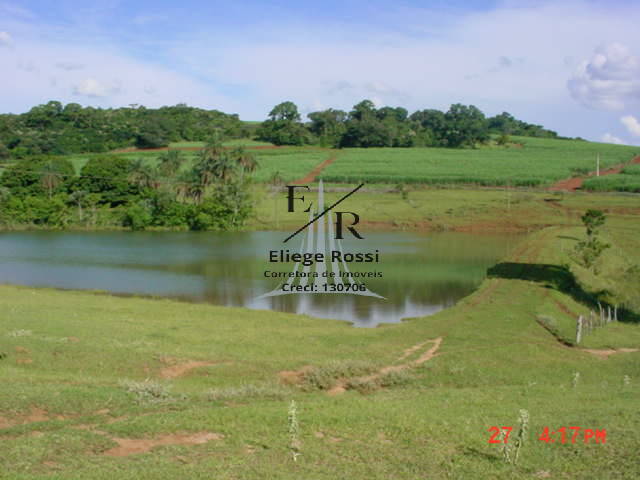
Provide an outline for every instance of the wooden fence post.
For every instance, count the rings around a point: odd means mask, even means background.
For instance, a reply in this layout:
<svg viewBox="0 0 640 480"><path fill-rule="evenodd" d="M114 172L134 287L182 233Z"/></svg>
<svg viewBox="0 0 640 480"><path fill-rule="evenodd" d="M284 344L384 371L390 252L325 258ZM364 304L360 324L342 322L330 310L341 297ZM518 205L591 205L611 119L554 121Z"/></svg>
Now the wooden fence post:
<svg viewBox="0 0 640 480"><path fill-rule="evenodd" d="M582 334L582 329L583 317L579 316L577 320L576 340L576 344L578 344L581 342Z"/></svg>

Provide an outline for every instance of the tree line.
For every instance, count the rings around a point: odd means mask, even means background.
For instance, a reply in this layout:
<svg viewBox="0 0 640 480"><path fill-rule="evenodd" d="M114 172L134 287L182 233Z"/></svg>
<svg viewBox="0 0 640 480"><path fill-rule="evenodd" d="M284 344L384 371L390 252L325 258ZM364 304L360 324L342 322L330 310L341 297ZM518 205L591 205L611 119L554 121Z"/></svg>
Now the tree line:
<svg viewBox="0 0 640 480"><path fill-rule="evenodd" d="M498 134L502 142L506 142L509 135L560 138L556 132L517 119L507 112L488 118L474 105L453 104L446 113L435 109L419 110L411 114L403 107L377 107L369 100L363 100L347 112L332 108L307 114L309 121L303 122L296 105L289 101L281 103L271 110L266 121L258 125L241 121L237 115L191 107L181 104L153 109L137 105L113 109L87 108L75 103L64 105L55 100L35 107L23 114L0 114L0 161L42 154L61 155L79 153L104 152L123 147L154 148L167 146L170 142L185 141L204 141L217 131L223 133L226 138L248 138L253 137L279 145L294 145L317 144L328 147L401 147L426 146L458 148L471 146L488 141L491 134Z"/></svg>
<svg viewBox="0 0 640 480"><path fill-rule="evenodd" d="M556 132L517 119L507 112L488 118L476 107L472 105L453 104L446 113L436 109L419 110L411 114L403 107L387 107L377 108L371 100L362 100L349 112L330 108L308 114L309 122L303 123L297 107L293 102L287 101L276 105L269 114L269 118L261 124L257 132L258 139L271 142L277 145L300 145L318 143L323 146L339 148L348 147L447 147L452 148L471 147L488 141L491 134L499 134L499 142L506 143L509 135L555 138L560 138Z"/></svg>
<svg viewBox="0 0 640 480"><path fill-rule="evenodd" d="M255 158L242 147L224 148L219 136L214 135L189 166L181 156L181 151L170 150L161 154L154 165L144 159L130 160L120 155L99 155L89 159L77 175L73 166L67 158L56 156L38 156L22 159L8 166L0 178L0 225L10 228L19 225L31 225L60 228L74 227L99 228L122 226L137 230L153 227L199 230L228 230L242 226L251 212L253 204L250 193L250 174L258 166Z"/></svg>

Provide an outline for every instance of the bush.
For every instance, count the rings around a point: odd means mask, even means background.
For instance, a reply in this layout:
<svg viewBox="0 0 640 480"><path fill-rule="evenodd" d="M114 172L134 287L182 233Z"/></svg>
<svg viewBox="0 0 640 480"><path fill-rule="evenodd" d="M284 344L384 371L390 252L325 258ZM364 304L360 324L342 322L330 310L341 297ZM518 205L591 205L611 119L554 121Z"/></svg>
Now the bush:
<svg viewBox="0 0 640 480"><path fill-rule="evenodd" d="M344 378L358 377L370 374L376 371L376 366L369 362L345 360L346 361L333 361L323 366L312 368L304 374L302 385L303 389L308 390L326 390L332 387L337 379Z"/></svg>
<svg viewBox="0 0 640 480"><path fill-rule="evenodd" d="M170 141L164 136L159 133L141 133L136 136L135 143L135 147L142 149L147 149L160 148L167 147Z"/></svg>
<svg viewBox="0 0 640 480"><path fill-rule="evenodd" d="M124 388L129 392L135 394L137 403L159 403L172 400L169 393L170 386L166 386L156 381L147 379L143 381L136 381L124 380L119 382L120 386Z"/></svg>
<svg viewBox="0 0 640 480"><path fill-rule="evenodd" d="M207 394L208 399L214 401L225 401L238 399L257 398L282 399L288 392L287 388L277 385L266 384L260 385L250 384L247 384L236 387L230 387L211 389Z"/></svg>
<svg viewBox="0 0 640 480"><path fill-rule="evenodd" d="M81 178L78 178L74 190L82 190L91 193L100 193L100 203L107 203L113 206L117 206L127 203L131 195L139 194L139 188L129 183L128 179L131 163L128 159L116 156L103 156L92 158L85 164L81 171Z"/></svg>
<svg viewBox="0 0 640 480"><path fill-rule="evenodd" d="M139 204L135 204L126 209L123 220L123 226L130 227L133 231L143 230L152 224L153 218L146 206Z"/></svg>

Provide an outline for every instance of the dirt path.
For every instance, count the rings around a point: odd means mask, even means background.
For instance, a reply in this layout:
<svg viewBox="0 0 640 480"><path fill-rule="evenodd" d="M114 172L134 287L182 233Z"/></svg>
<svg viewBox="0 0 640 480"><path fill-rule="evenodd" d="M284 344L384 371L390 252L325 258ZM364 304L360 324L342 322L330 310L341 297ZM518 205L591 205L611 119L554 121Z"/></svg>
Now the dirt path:
<svg viewBox="0 0 640 480"><path fill-rule="evenodd" d="M328 158L318 165L308 174L304 177L300 179L293 182L293 184L299 185L304 184L312 183L321 172L329 165L334 162L337 156L336 154L331 154Z"/></svg>
<svg viewBox="0 0 640 480"><path fill-rule="evenodd" d="M597 172L590 172L587 176L579 177L574 177L559 181L550 188L551 191L574 191L581 188L585 179L595 176ZM622 169L630 164L640 164L640 156L634 158L631 162L627 162L610 167L600 172L600 176L615 174L620 173Z"/></svg>
<svg viewBox="0 0 640 480"><path fill-rule="evenodd" d="M385 366L373 374L361 377L341 379L332 386L327 392L328 395L333 396L341 394L347 390L347 386L350 381L357 380L364 382L376 381L381 377L391 372L396 372L416 367L426 362L436 356L443 340L442 336L434 339L423 342L405 350L402 355L397 361L401 361L405 359L421 349L428 343L432 344L431 348L425 351L416 359L410 362L401 364Z"/></svg>

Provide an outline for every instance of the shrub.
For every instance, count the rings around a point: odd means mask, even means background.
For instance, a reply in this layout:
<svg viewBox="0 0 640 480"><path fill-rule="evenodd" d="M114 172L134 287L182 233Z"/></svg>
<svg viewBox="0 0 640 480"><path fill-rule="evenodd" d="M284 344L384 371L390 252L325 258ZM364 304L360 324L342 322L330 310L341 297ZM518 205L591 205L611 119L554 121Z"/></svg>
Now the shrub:
<svg viewBox="0 0 640 480"><path fill-rule="evenodd" d="M237 399L258 398L281 399L288 393L287 389L279 385L267 384L255 385L257 384L246 384L236 387L228 387L211 389L207 393L207 399L214 401L225 401Z"/></svg>
<svg viewBox="0 0 640 480"><path fill-rule="evenodd" d="M124 388L129 392L135 394L136 400L139 403L156 403L165 402L171 400L170 393L169 395L170 386L166 386L156 381L147 379L143 381L137 381L123 380L119 382L120 386Z"/></svg>

